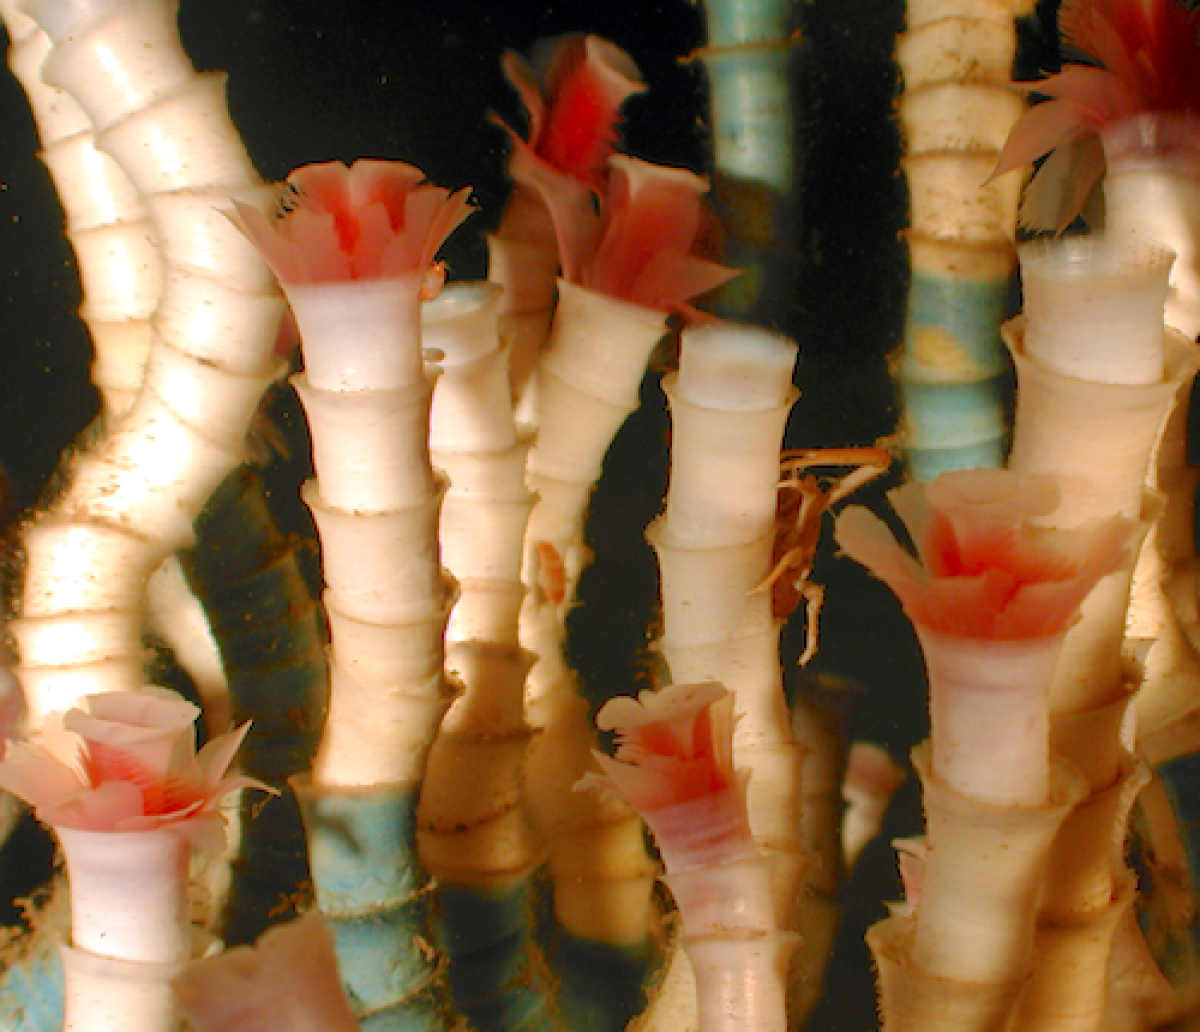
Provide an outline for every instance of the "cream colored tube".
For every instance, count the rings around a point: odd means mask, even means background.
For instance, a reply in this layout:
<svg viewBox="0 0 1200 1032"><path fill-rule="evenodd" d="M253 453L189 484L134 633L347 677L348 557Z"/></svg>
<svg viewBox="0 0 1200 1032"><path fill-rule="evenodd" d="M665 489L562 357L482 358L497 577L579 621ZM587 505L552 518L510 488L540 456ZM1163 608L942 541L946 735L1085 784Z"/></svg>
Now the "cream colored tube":
<svg viewBox="0 0 1200 1032"><path fill-rule="evenodd" d="M537 438L528 458L528 486L538 496L529 517L523 576L528 591L521 618L520 643L538 658L528 678L528 718L540 732L530 744L526 776L531 819L549 849L549 866L555 886L555 914L564 927L580 937L627 945L643 941L649 927L654 867L646 855L639 817L621 801L573 793L573 785L594 767L591 752L594 736L586 701L577 695L573 674L562 661L565 611L574 597L576 579L583 562L581 534L588 500L614 435L638 404L638 391L651 351L667 331L666 314L559 281L559 300L548 346L535 374Z"/></svg>
<svg viewBox="0 0 1200 1032"><path fill-rule="evenodd" d="M1029 264L1031 310L1005 330L1018 367L1020 390L1011 468L1024 473L1049 473L1058 477L1062 488L1060 508L1048 518L1052 525L1073 526L1087 519L1118 514L1140 520L1149 461L1173 401L1199 364L1193 348L1161 328L1169 255L1146 245L1130 248L1117 241L1082 241L1022 251L1022 261ZM1111 627L1123 623L1132 568L1103 582L1085 605L1083 619L1069 633L1065 654L1077 653L1077 641L1095 641L1085 652L1106 651L1094 677L1063 663L1054 693L1053 709L1063 713L1103 705L1120 692L1120 667L1111 661L1119 646ZM1123 316L1115 312L1118 297L1129 297ZM1096 288L1088 286L1088 271L1094 267L1099 278ZM1086 654L1072 662L1087 664Z"/></svg>
<svg viewBox="0 0 1200 1032"><path fill-rule="evenodd" d="M450 601L440 564L437 522L446 485L432 470L428 441L433 382L422 365L418 303L420 277L410 275L376 280L328 282L287 288L299 323L306 370L294 379L309 419L316 477L303 490L321 536L326 590L324 601L331 620L331 696L329 713L314 768L314 782L321 787L360 788L383 784L413 786L423 777L426 756L448 704L449 690L443 675L443 633Z"/></svg>
<svg viewBox="0 0 1200 1032"><path fill-rule="evenodd" d="M440 352L442 373L434 393L430 437L434 460L451 478L439 523L443 562L459 582L460 592L447 634L446 664L465 688L447 715L431 753L418 811L420 856L427 870L443 883L502 889L528 878L540 858L524 813L524 760L531 733L524 716L524 685L533 657L518 647L518 608L509 601L523 592L520 577L525 527L534 500L524 483L527 442L518 440L513 415L506 347L501 347L496 320L500 289L492 284L452 284L422 310L423 341L428 353Z"/></svg>
<svg viewBox="0 0 1200 1032"><path fill-rule="evenodd" d="M932 773L924 746L914 752L914 762L921 776L929 846L911 934L911 965L927 975L966 985L1010 985L1023 979L1032 963L1034 924L1053 838L1067 813L1086 793L1086 781L1067 765L1055 766L1047 802L1037 805L990 804L954 791Z"/></svg>
<svg viewBox="0 0 1200 1032"><path fill-rule="evenodd" d="M36 22L17 10L15 0L5 0L0 10L12 38L8 61L28 97L42 147L42 159L50 172L66 216L66 233L75 251L85 299L81 311L95 346L92 374L109 417L128 411L139 389L151 344L150 318L160 298L163 280L162 261L157 249L156 231L146 208L128 178L112 158L97 149L92 122L70 95L43 83L40 69L53 44Z"/></svg>
<svg viewBox="0 0 1200 1032"><path fill-rule="evenodd" d="M1111 236L1023 248L1021 258L1027 298L1026 323L1014 325L1008 340L1017 359L1020 391L1012 467L1023 472L1048 472L1060 476L1061 506L1044 522L1070 528L1085 519L1120 514L1142 522L1141 540L1159 508L1143 498L1151 460L1174 402L1199 365L1193 346L1162 326L1172 255L1158 246ZM1119 737L1120 717L1129 698L1120 656L1133 570L1132 562L1103 580L1084 603L1080 620L1069 631L1051 694L1055 745L1084 771L1089 783L1089 797L1069 815L1057 840L1040 920L1035 981L1023 1003L1022 1028L1099 1028L1101 1004L1084 1004L1083 1000L1103 1000L1108 946L1117 915L1125 874L1123 851L1129 807L1136 789ZM1066 951L1079 948L1079 961L1069 977L1080 1002L1052 1005L1044 977L1057 980ZM1092 945L1063 945L1079 931Z"/></svg>
<svg viewBox="0 0 1200 1032"><path fill-rule="evenodd" d="M929 676L931 721L930 766L937 779L964 796L997 806L1043 806L1049 798L1051 784L1049 686L1062 644L1062 635L1026 641L978 641L939 634L917 624Z"/></svg>
<svg viewBox="0 0 1200 1032"><path fill-rule="evenodd" d="M748 803L752 831L760 851L774 858L775 914L778 928L792 928L806 864L800 840L801 749L794 740L784 699L778 653L778 627L772 614L769 592L755 591L770 571L780 451L784 425L796 395L791 379L798 349L788 340L759 330L718 324L685 332L678 375L665 383L673 419L671 478L664 513L647 534L660 559L663 631L659 647L677 684L706 679L721 682L733 692L738 719L734 735L735 762L750 772Z"/></svg>
<svg viewBox="0 0 1200 1032"><path fill-rule="evenodd" d="M1123 236L1169 248L1176 256L1171 278L1171 291L1167 299L1166 323L1193 340L1200 332L1200 180L1182 168L1172 168L1160 161L1156 167L1149 162L1123 161L1114 155L1103 183L1106 206L1106 230L1112 236ZM1106 140L1106 151L1113 149Z"/></svg>
<svg viewBox="0 0 1200 1032"><path fill-rule="evenodd" d="M1136 651L1145 661L1145 675L1137 700L1139 740L1155 762L1194 748L1195 700L1200 679L1196 617L1197 578L1192 529L1196 483L1186 459L1186 430L1190 395L1182 389L1157 457L1153 485L1166 495L1165 512L1143 550L1131 601L1129 634ZM1166 322L1194 340L1200 330L1200 186L1191 163L1158 151L1151 142L1159 136L1158 115L1142 115L1114 126L1102 136L1108 166L1103 185L1109 234L1167 246L1176 253L1166 305Z"/></svg>
<svg viewBox="0 0 1200 1032"><path fill-rule="evenodd" d="M171 980L183 970L183 963L141 963L100 956L62 944L59 948L65 984L63 1003L64 1015L63 1032L172 1032L179 1027L180 1016Z"/></svg>
<svg viewBox="0 0 1200 1032"><path fill-rule="evenodd" d="M231 225L212 232L210 254L194 250L196 215L186 211L155 218L155 235L167 259L166 292L154 318L159 342L186 373L158 379L144 390L120 430L78 461L73 482L47 519L55 532L30 536L23 617L32 621L71 611L85 622L95 583L126 606L127 621L139 625L145 577L169 552L190 540L192 520L214 486L240 461L244 436L261 391L273 376L272 348L283 303L272 293L270 273ZM120 166L148 206L151 197L208 191L213 204L258 181L225 111L220 77L197 77L178 44L173 6L161 3L109 2L81 9L48 0L29 6L54 43L43 69L44 80L74 96L98 133L98 146ZM70 705L86 692L139 687L141 658L126 657L114 648L108 656L78 667L49 664L31 669L26 680L32 721ZM234 287L205 273L210 264L252 270ZM89 565L75 566L44 548L82 544ZM123 541L109 559L98 546L115 538Z"/></svg>
<svg viewBox="0 0 1200 1032"><path fill-rule="evenodd" d="M523 592L520 581L524 534L534 497L525 485L525 468L530 442L518 436L513 414L505 349L500 345L497 327L498 288L490 284L452 284L434 301L425 303L422 312L424 343L428 351L441 353L442 374L435 391L431 416L430 442L435 464L446 472L451 482L442 510L440 529L443 561L460 585L460 595L448 631L449 642L484 640L510 647L517 645L516 610L511 601Z"/></svg>
<svg viewBox="0 0 1200 1032"><path fill-rule="evenodd" d="M1013 1025L1029 1032L1091 1032L1102 1027L1107 996L1105 989L1113 941L1117 929L1128 913L1135 896L1135 881L1129 874L1123 873L1110 903L1101 909L1042 919L1037 932L1038 961L1031 978L1020 998Z"/></svg>

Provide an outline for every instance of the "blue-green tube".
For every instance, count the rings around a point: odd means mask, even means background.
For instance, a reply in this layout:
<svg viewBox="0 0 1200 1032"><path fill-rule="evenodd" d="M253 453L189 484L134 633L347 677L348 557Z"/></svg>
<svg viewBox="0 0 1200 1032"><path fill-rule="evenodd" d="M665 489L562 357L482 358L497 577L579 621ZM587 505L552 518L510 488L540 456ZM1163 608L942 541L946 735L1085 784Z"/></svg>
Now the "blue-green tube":
<svg viewBox="0 0 1200 1032"><path fill-rule="evenodd" d="M536 952L532 934L532 905L529 879L522 879L502 889L488 890L462 885L440 885L437 894L436 928L438 941L448 959L448 980L455 1015L467 1020L473 1032L547 1032L558 1027L548 972Z"/></svg>
<svg viewBox="0 0 1200 1032"><path fill-rule="evenodd" d="M911 280L903 351L895 369L902 400L909 473L913 480L928 481L947 470L1002 466L1005 458L1010 388L1008 359L998 331L1008 311L1012 249L1005 245L987 249L930 240L910 240L914 266Z"/></svg>
<svg viewBox="0 0 1200 1032"><path fill-rule="evenodd" d="M242 771L284 791L283 797L262 805L260 800L247 800L241 854L234 864L234 881L221 934L230 945L254 942L269 925L295 916L295 902L309 879L303 827L295 800L287 788L289 778L308 771L321 729L328 696L328 676L321 617L298 565L294 545L279 533L264 498L261 482L253 470L242 466L219 487L196 522L197 546L180 556L189 582L204 606L228 676L235 722L254 722L238 760Z"/></svg>
<svg viewBox="0 0 1200 1032"><path fill-rule="evenodd" d="M438 971L430 956L428 920L429 880L416 860L415 827L419 788L387 786L359 790L319 788L300 778L294 784L307 831L310 865L319 909L334 934L342 981L363 1029L372 1032L434 1032L448 1026L438 987Z"/></svg>
<svg viewBox="0 0 1200 1032"><path fill-rule="evenodd" d="M792 31L793 12L790 0L705 0L707 43L698 54L708 75L713 138L714 193L725 232L723 261L743 273L718 293L715 306L721 315L762 325L779 325L790 302L795 259L796 178L795 174L793 101L790 81L795 50Z"/></svg>
<svg viewBox="0 0 1200 1032"><path fill-rule="evenodd" d="M63 1021L63 977L59 953L50 934L35 932L5 970L0 981L0 1026L7 1032L61 1032ZM65 891L65 883L60 881L54 891Z"/></svg>
<svg viewBox="0 0 1200 1032"><path fill-rule="evenodd" d="M547 952L552 968L561 980L559 1000L564 1027L572 1032L623 1032L630 1021L646 1008L648 979L662 961L662 952L657 943L649 940L637 946L623 947L580 938L558 927Z"/></svg>
<svg viewBox="0 0 1200 1032"><path fill-rule="evenodd" d="M965 383L933 383L901 378L901 387L906 429L906 447L910 478L922 482L932 481L942 472L980 467L997 468L1003 465L1005 452L1005 376Z"/></svg>

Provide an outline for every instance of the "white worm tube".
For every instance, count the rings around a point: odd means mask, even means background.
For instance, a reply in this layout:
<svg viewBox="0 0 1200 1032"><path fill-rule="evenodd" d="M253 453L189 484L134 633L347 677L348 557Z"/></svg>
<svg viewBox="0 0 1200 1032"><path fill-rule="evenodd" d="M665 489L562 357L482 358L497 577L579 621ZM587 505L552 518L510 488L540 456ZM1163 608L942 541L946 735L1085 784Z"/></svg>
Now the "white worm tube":
<svg viewBox="0 0 1200 1032"><path fill-rule="evenodd" d="M585 700L577 695L572 674L562 661L565 613L574 596L576 578L583 563L581 533L588 500L613 437L638 403L638 390L652 350L667 331L667 316L662 312L559 281L559 298L548 347L535 372L538 437L529 453L527 483L536 496L526 532L523 578L528 591L521 615L520 641L538 659L527 680L527 714L539 733L530 745L526 776L531 820L549 849L557 919L576 936L625 945L643 942L650 922L654 869L645 852L640 822L634 812L618 800L575 796L572 786L593 767L591 752L594 734Z"/></svg>
<svg viewBox="0 0 1200 1032"><path fill-rule="evenodd" d="M1002 466L1006 434L1003 392L1004 356L998 337L1011 274L1022 176L990 177L1008 133L1024 109L1024 100L1008 86L1017 47L1013 5L1004 2L963 0L909 0L906 31L897 38L896 59L903 73L904 91L897 104L907 149L902 161L910 193L910 284L904 348L894 368L903 396L907 457L913 479L930 482L943 470Z"/></svg>
<svg viewBox="0 0 1200 1032"><path fill-rule="evenodd" d="M151 344L150 318L161 296L163 271L154 224L131 182L114 160L97 148L91 121L69 94L43 83L40 69L53 44L33 20L16 10L15 0L6 0L0 11L13 39L8 61L28 97L43 150L41 156L52 177L66 217L66 233L75 252L84 294L82 313L95 347L92 374L109 417L127 412L139 389Z"/></svg>
<svg viewBox="0 0 1200 1032"><path fill-rule="evenodd" d="M1172 253L1156 245L1113 235L1021 250L1022 269L1028 268L1026 322L1013 324L1006 335L1017 361L1020 387L1012 468L1057 474L1063 487L1059 508L1043 522L1068 528L1088 518L1118 513L1141 521L1138 544L1160 511L1144 494L1152 457L1169 414L1200 363L1192 346L1162 325ZM1129 696L1120 652L1134 567L1129 562L1102 581L1083 604L1080 620L1070 629L1051 690L1052 732L1056 748L1088 777L1089 795L1065 821L1052 855L1050 881L1039 918L1038 965L1018 1021L1030 1028L1092 1028L1100 1013L1090 1006L1072 1017L1050 998L1045 978L1067 979L1083 997L1102 997L1108 945L1123 905L1118 903L1126 876L1122 851L1134 790L1130 764L1118 735ZM1078 939L1079 964L1069 975L1062 970L1066 938Z"/></svg>
<svg viewBox="0 0 1200 1032"><path fill-rule="evenodd" d="M139 963L100 956L60 943L59 949L64 975L64 1015L63 1032L174 1032L179 1022L178 1008L171 980L183 970L183 963Z"/></svg>
<svg viewBox="0 0 1200 1032"><path fill-rule="evenodd" d="M1091 382L1126 384L1155 384L1164 380L1163 313L1174 254L1162 247L1109 238L1089 237L1029 243L1020 249L1025 318L1024 353L1032 361L1059 374Z"/></svg>
<svg viewBox="0 0 1200 1032"><path fill-rule="evenodd" d="M922 778L929 850L925 858L920 899L915 912L912 946L912 964L929 974L964 983L995 984L1019 980L1028 970L1032 958L1034 927L1043 879L1056 832L1069 811L1086 794L1085 780L1067 766L1057 766L1045 801L1037 805L988 804L955 791L933 774L922 746L913 759Z"/></svg>
<svg viewBox="0 0 1200 1032"><path fill-rule="evenodd" d="M982 641L948 636L917 625L929 675L931 722L930 768L934 777L953 791L991 805L1039 807L1048 801L1051 784L1049 686L1062 643L1062 635L1024 641ZM979 749L982 742L989 744L986 751Z"/></svg>
<svg viewBox="0 0 1200 1032"><path fill-rule="evenodd" d="M159 336L192 375L171 375L144 390L120 430L79 461L74 481L58 505L54 520L74 525L70 533L29 536L24 617L31 619L72 611L86 622L86 608L98 582L125 606L128 621L139 624L146 575L172 550L190 539L191 522L210 491L240 459L244 435L262 389L272 377L272 346L283 302L264 291L268 275L248 243L229 225L210 233L211 252L195 255L195 211L156 216L155 236L167 258L166 293L154 323ZM197 77L178 43L172 4L129 0L77 5L45 0L30 7L55 44L43 66L44 80L71 93L98 132L99 146L115 160L141 195L204 191L225 199L231 190L250 188L258 181L224 109L220 77ZM141 685L141 660L112 655L78 670L55 666L38 669L27 681L32 720L74 702L78 693ZM94 543L123 537L124 564L87 546L91 564L77 568L71 581L57 576L68 564L40 547L89 539ZM210 279L202 269L227 263L258 268L258 276L232 289ZM221 406L216 420L200 416L213 404ZM207 312L205 319L183 321L180 315ZM113 672L114 680L96 681L101 669Z"/></svg>
<svg viewBox="0 0 1200 1032"><path fill-rule="evenodd" d="M719 325L685 331L678 376L665 381L673 419L672 468L664 514L647 534L658 555L662 580L663 638L658 644L676 683L717 680L733 691L738 719L734 733L735 761L750 772L748 803L752 831L759 849L775 860L775 919L779 928L792 928L805 865L800 839L801 750L794 740L783 695L778 650L778 626L772 614L770 593L756 590L770 572L780 447L787 415L797 396L791 380L798 348L788 340L759 330Z"/></svg>
<svg viewBox="0 0 1200 1032"><path fill-rule="evenodd" d="M1197 649L1197 569L1192 535L1196 475L1187 462L1186 445L1189 399L1185 383L1165 430L1150 481L1166 498L1164 513L1146 541L1135 576L1128 631L1131 644L1146 668L1137 700L1139 737L1151 755L1167 759L1193 739L1188 729L1195 720L1196 685L1200 684L1200 656ZM1172 116L1147 114L1124 120L1101 134L1108 168L1103 184L1108 234L1169 247L1176 255L1166 302L1166 322L1192 340L1200 333L1200 183L1192 163L1171 152Z"/></svg>
<svg viewBox="0 0 1200 1032"><path fill-rule="evenodd" d="M1052 473L1061 485L1060 505L1046 522L1070 528L1088 519L1119 514L1141 521L1149 462L1175 398L1200 364L1193 348L1161 327L1170 255L1156 246L1090 239L1052 246L1036 245L1020 252L1030 270L1028 315L1006 327L1006 337L1017 364L1020 385L1015 437L1010 467L1022 473ZM1085 603L1081 620L1070 630L1052 692L1052 707L1057 714L1103 706L1121 693L1120 644L1132 567L1107 577ZM1086 285L1091 268L1099 275L1099 288ZM1098 787L1107 787L1116 773L1113 768ZM1116 311L1122 297L1130 304Z"/></svg>
<svg viewBox="0 0 1200 1032"><path fill-rule="evenodd" d="M1106 231L1111 235L1165 246L1174 252L1177 259L1171 273L1171 291L1167 301L1167 323L1193 340L1200 332L1200 179L1193 162L1172 153L1172 115L1146 113L1120 121L1101 133L1107 169L1103 184L1106 206Z"/></svg>
<svg viewBox="0 0 1200 1032"><path fill-rule="evenodd" d="M497 316L500 288L492 284L453 284L422 308L422 339L429 354L439 353L442 370L434 395L429 438L435 463L449 475L450 485L442 509L440 529L443 562L460 583L460 593L447 634L446 664L466 689L447 715L432 751L418 811L420 855L427 869L443 883L500 888L524 882L539 859L522 805L525 749L532 734L524 719L524 683L533 657L518 648L518 609L507 600L524 592L520 577L525 527L534 500L524 483L527 442L517 440L507 365L507 348L500 344Z"/></svg>
<svg viewBox="0 0 1200 1032"><path fill-rule="evenodd" d="M416 785L423 775L425 757L449 700L442 670L444 621L448 613L448 595L440 564L437 530L445 483L436 478L430 461L428 441L433 378L426 375L421 358L419 311L420 276L413 274L398 277L285 286L300 328L306 371L293 378L309 419L316 477L302 491L316 521L322 543L326 607L332 626L331 708L313 772L317 788L363 788L374 785Z"/></svg>
<svg viewBox="0 0 1200 1032"><path fill-rule="evenodd" d="M1107 998L1105 990L1114 938L1118 928L1129 913L1136 897L1136 881L1129 873L1123 872L1109 904L1098 910L1066 914L1043 921L1037 931L1037 964L1019 999L1013 1019L1014 1026L1034 1032L1088 1032L1102 1026Z"/></svg>
<svg viewBox="0 0 1200 1032"><path fill-rule="evenodd" d="M55 832L64 850L68 867L72 920L72 945L95 955L144 963L172 963L185 961L191 954L191 927L188 918L187 895L188 861L191 849L187 839L171 829L131 832L89 831L58 827Z"/></svg>

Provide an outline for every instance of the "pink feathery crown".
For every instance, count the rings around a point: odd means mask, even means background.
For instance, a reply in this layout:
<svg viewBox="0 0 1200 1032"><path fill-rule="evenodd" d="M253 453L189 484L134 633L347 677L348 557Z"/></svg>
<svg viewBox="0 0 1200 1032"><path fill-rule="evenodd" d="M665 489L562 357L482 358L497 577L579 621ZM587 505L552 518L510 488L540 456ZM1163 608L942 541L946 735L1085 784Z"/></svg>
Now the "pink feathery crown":
<svg viewBox="0 0 1200 1032"><path fill-rule="evenodd" d="M1003 174L1055 151L1032 182L1021 219L1030 228L1063 228L1080 210L1107 167L1099 136L1139 118L1143 121L1131 138L1119 144L1161 153L1196 152L1200 157L1200 12L1179 0L1064 0L1058 20L1069 63L1057 75L1021 85L1051 98L1031 108L1015 126L1001 154L995 175Z"/></svg>

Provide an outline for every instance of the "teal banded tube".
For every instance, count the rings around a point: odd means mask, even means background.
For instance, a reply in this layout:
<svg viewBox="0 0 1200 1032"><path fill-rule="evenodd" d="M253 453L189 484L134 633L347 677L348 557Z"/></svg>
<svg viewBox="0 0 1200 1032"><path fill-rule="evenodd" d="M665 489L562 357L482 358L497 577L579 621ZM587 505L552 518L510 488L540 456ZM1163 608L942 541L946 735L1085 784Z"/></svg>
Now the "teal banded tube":
<svg viewBox="0 0 1200 1032"><path fill-rule="evenodd" d="M910 477L921 482L928 482L944 471L978 468L998 468L1004 465L1006 434L1006 378L1001 376L967 383L924 382L902 378L901 388L906 430L906 453Z"/></svg>
<svg viewBox="0 0 1200 1032"><path fill-rule="evenodd" d="M235 722L254 721L239 758L242 771L284 791L283 797L264 804L249 799L241 816L244 832L221 934L230 945L254 942L268 926L294 915L295 902L309 878L303 825L294 797L287 788L289 778L308 771L316 748L328 696L328 676L320 614L298 565L294 547L278 532L264 498L261 481L249 467L243 467L231 474L215 493L196 523L197 545L180 557L189 582L204 606L228 676Z"/></svg>
<svg viewBox="0 0 1200 1032"><path fill-rule="evenodd" d="M900 386L910 476L917 481L930 481L943 471L982 467L997 468L1004 464L1007 443L1010 388L1009 360L998 331L1007 314L1015 256L1011 244L972 244L938 240L912 232L908 239L913 269L909 293L904 348L893 372Z"/></svg>
<svg viewBox="0 0 1200 1032"><path fill-rule="evenodd" d="M1007 370L1006 353L998 329L1007 316L1008 276L995 280L973 281L913 270L905 332L907 347L903 362L903 374L915 379L955 378L954 373L973 378L988 378Z"/></svg>
<svg viewBox="0 0 1200 1032"><path fill-rule="evenodd" d="M790 34L792 15L792 0L707 0L704 4L709 44L715 47L732 47L755 42L785 40Z"/></svg>
<svg viewBox="0 0 1200 1032"><path fill-rule="evenodd" d="M646 1008L648 980L661 964L662 954L657 943L648 940L636 946L622 947L580 938L559 927L555 931L548 956L553 969L560 978L559 1001L564 1027L570 1032L623 1032L631 1020Z"/></svg>
<svg viewBox="0 0 1200 1032"><path fill-rule="evenodd" d="M548 973L533 951L531 886L527 878L505 887L491 890L462 885L438 885L436 928L438 940L448 959L448 978L454 1013L465 1020L475 1032L550 1032L557 1027Z"/></svg>
<svg viewBox="0 0 1200 1032"><path fill-rule="evenodd" d="M438 1032L448 1025L439 990L436 966L428 954L428 878L416 860L415 826L419 788L395 786L354 789L316 787L305 778L294 781L308 837L309 861L319 909L334 935L341 976L353 1008L365 1032Z"/></svg>
<svg viewBox="0 0 1200 1032"><path fill-rule="evenodd" d="M723 317L776 326L786 314L795 262L794 235L786 230L795 224L796 200L793 105L790 82L792 60L796 50L792 32L793 10L789 0L706 0L707 45L698 53L709 79L714 155L714 194L725 231L724 263L744 271L719 292L714 306Z"/></svg>

